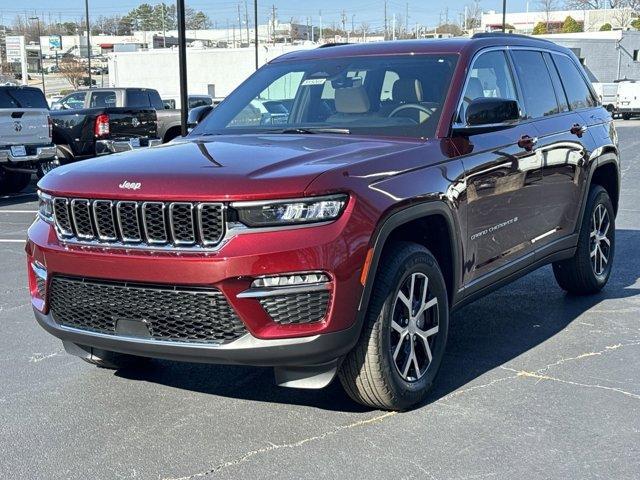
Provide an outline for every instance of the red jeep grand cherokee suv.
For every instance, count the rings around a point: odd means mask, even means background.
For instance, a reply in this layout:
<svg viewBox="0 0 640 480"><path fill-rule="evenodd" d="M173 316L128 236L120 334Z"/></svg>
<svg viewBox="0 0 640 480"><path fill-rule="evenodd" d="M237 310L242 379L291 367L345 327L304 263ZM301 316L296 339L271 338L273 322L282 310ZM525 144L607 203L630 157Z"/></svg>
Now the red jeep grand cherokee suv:
<svg viewBox="0 0 640 480"><path fill-rule="evenodd" d="M320 389L338 375L347 392L358 402L384 409L407 409L425 398L443 361L450 311L544 264L552 263L560 287L582 295L600 290L609 278L614 252L614 224L620 189L617 138L609 113L598 105L579 63L570 51L543 40L492 34L463 39L334 46L286 54L257 71L185 137L164 146L92 160L56 169L40 181L40 218L30 227L27 247L30 288L36 319L46 330L62 340L67 351L97 365L115 368L147 356L188 361L273 366L278 385Z"/></svg>

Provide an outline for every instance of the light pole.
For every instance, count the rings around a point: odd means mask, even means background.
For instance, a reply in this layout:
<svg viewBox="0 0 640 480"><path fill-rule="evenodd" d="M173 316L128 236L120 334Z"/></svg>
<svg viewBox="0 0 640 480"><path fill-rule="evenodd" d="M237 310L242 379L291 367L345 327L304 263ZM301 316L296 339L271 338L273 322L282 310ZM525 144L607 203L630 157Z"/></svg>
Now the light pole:
<svg viewBox="0 0 640 480"><path fill-rule="evenodd" d="M44 72L43 59L42 53L41 38L41 31L40 26L39 17L30 17L29 20L36 20L37 22L38 39L39 51L39 58L42 86L43 94L46 95Z"/></svg>
<svg viewBox="0 0 640 480"><path fill-rule="evenodd" d="M86 18L87 40L87 53L88 57L89 87L90 89L92 86L91 62L91 49L90 34L89 13L88 0L85 0L85 12Z"/></svg>
<svg viewBox="0 0 640 480"><path fill-rule="evenodd" d="M256 71L259 67L259 46L258 23L258 4L257 0L254 0L254 29L255 51L255 65Z"/></svg>
<svg viewBox="0 0 640 480"><path fill-rule="evenodd" d="M188 103L187 80L186 36L185 15L185 4L184 0L177 0L177 16L178 38L179 72L181 111L181 135L186 137L187 133Z"/></svg>
<svg viewBox="0 0 640 480"><path fill-rule="evenodd" d="M502 15L502 32L505 33L506 31L506 0L503 0Z"/></svg>

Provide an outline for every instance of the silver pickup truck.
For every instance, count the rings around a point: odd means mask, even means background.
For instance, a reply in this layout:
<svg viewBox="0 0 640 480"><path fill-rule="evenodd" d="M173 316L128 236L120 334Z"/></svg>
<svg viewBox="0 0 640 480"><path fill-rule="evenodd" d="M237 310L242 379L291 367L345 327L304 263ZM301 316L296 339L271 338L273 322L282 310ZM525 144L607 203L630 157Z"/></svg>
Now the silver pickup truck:
<svg viewBox="0 0 640 480"><path fill-rule="evenodd" d="M12 86L0 86L0 194L19 192L29 184L32 174L36 173L41 176L57 165L56 148L52 141L52 126L47 102L41 90L32 87Z"/></svg>

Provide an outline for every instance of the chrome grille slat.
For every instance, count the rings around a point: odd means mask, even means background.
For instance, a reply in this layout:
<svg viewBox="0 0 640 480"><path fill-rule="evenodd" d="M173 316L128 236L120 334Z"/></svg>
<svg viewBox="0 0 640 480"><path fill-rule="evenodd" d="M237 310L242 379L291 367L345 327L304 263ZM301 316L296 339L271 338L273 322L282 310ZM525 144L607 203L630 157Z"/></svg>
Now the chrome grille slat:
<svg viewBox="0 0 640 480"><path fill-rule="evenodd" d="M103 247L145 249L169 251L174 250L188 250L199 251L216 250L225 238L225 207L223 203L205 202L174 202L89 199L53 197L55 229L61 241L71 244L88 245Z"/></svg>
<svg viewBox="0 0 640 480"><path fill-rule="evenodd" d="M78 238L88 240L94 239L96 236L93 226L91 216L91 208L90 201L86 199L73 199L71 202L71 215L75 229L76 235Z"/></svg>
<svg viewBox="0 0 640 480"><path fill-rule="evenodd" d="M94 220L98 238L103 241L114 241L118 239L117 234L115 221L113 213L113 203L109 200L96 200L92 202Z"/></svg>

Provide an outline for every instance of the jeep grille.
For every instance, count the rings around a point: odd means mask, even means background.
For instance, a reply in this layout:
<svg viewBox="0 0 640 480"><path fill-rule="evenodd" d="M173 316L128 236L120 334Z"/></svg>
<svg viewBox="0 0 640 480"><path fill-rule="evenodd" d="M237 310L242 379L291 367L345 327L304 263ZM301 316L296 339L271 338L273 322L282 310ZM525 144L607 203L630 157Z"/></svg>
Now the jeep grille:
<svg viewBox="0 0 640 480"><path fill-rule="evenodd" d="M222 203L196 202L171 202L98 200L56 197L53 201L56 232L62 240L71 243L130 248L177 249L213 249L222 241L225 231L224 207Z"/></svg>

